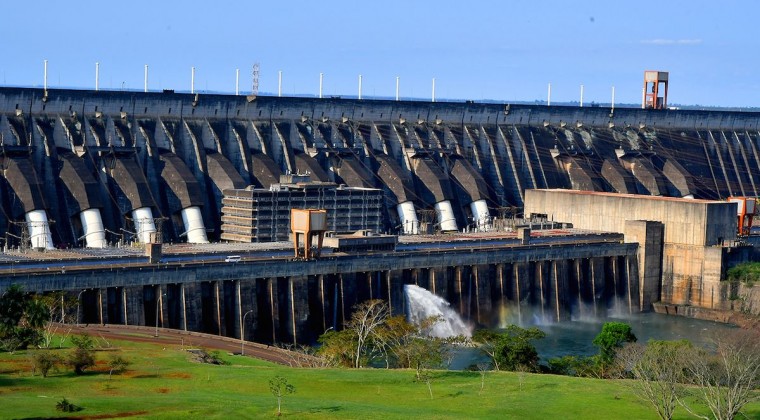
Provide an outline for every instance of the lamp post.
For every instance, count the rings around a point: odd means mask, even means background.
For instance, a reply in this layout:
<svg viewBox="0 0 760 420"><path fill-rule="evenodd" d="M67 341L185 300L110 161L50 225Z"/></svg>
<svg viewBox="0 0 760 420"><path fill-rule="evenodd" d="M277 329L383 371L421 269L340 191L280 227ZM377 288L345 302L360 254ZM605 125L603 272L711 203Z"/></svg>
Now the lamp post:
<svg viewBox="0 0 760 420"><path fill-rule="evenodd" d="M80 316L79 318L80 310L80 305L81 303L80 298L83 292L85 292L86 289L84 289L80 291L77 296L77 308L76 323L77 327L80 323Z"/></svg>
<svg viewBox="0 0 760 420"><path fill-rule="evenodd" d="M241 322L241 355L244 355L244 350L245 336L244 337L245 320L247 315L253 312L253 310L248 310L244 315Z"/></svg>
<svg viewBox="0 0 760 420"><path fill-rule="evenodd" d="M161 293L160 290L156 298L156 302L155 321L155 330L154 337L158 337L158 330L159 312L162 306L161 303L162 297L165 296L165 293Z"/></svg>

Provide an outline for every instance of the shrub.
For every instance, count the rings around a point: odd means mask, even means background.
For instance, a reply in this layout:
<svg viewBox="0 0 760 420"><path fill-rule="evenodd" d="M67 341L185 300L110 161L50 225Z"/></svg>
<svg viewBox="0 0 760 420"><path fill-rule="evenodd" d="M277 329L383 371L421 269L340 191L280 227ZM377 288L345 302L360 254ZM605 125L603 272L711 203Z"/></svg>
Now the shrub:
<svg viewBox="0 0 760 420"><path fill-rule="evenodd" d="M86 369L95 365L95 359L92 350L77 347L73 351L68 357L67 364L74 369L74 373L77 375L83 374Z"/></svg>
<svg viewBox="0 0 760 420"><path fill-rule="evenodd" d="M131 363L130 361L117 354L112 356L108 363L109 369L109 380L111 375L115 373L118 374L122 373L127 370L127 368Z"/></svg>
<svg viewBox="0 0 760 420"><path fill-rule="evenodd" d="M72 336L71 341L77 348L85 350L92 350L95 346L95 342L88 334L84 334L80 336Z"/></svg>
<svg viewBox="0 0 760 420"><path fill-rule="evenodd" d="M564 355L566 356L556 357L548 360L546 370L548 373L568 376L587 377L599 377L596 367L598 357L593 356L587 357L582 356Z"/></svg>
<svg viewBox="0 0 760 420"><path fill-rule="evenodd" d="M210 352L205 349L194 349L189 351L195 355L197 361L201 363L220 365L225 365L230 363L221 359L219 351L214 351Z"/></svg>
<svg viewBox="0 0 760 420"><path fill-rule="evenodd" d="M62 399L62 400L56 403L56 410L64 412L72 412L81 411L82 409L81 407L77 406L70 402L65 398Z"/></svg>
<svg viewBox="0 0 760 420"><path fill-rule="evenodd" d="M735 282L740 281L749 284L757 282L760 278L760 263L754 262L749 262L740 264L728 270L726 274L727 280Z"/></svg>
<svg viewBox="0 0 760 420"><path fill-rule="evenodd" d="M620 322L605 322L602 327L602 330L594 339L592 343L600 349L600 360L602 364L607 365L611 364L615 357L617 349L622 347L625 343L636 342L637 338L633 333L630 325Z"/></svg>
<svg viewBox="0 0 760 420"><path fill-rule="evenodd" d="M510 325L500 331L484 330L476 330L473 335L473 341L480 344L480 350L491 358L496 370L504 370L515 371L522 369L533 372L538 371L538 365L539 357L536 349L532 342L544 338L546 333L535 327L524 328L514 325Z"/></svg>
<svg viewBox="0 0 760 420"><path fill-rule="evenodd" d="M32 364L33 372L39 371L43 378L47 377L48 374L51 370L55 370L60 360L58 356L46 351L41 351L36 353L32 357Z"/></svg>

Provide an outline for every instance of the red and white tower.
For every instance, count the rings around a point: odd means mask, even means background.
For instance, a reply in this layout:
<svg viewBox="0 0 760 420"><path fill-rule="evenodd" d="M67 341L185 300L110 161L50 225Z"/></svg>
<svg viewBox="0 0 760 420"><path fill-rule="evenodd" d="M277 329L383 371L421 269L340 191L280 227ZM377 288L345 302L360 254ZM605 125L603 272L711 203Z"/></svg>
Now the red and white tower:
<svg viewBox="0 0 760 420"><path fill-rule="evenodd" d="M642 104L642 108L647 109L667 109L668 83L668 72L656 71L645 71L644 78L644 92Z"/></svg>

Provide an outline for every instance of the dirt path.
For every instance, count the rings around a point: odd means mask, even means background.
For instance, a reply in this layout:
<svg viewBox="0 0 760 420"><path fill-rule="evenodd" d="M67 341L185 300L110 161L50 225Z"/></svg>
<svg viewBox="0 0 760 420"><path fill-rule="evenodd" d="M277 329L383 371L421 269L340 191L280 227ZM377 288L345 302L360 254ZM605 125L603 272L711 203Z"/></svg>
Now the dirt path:
<svg viewBox="0 0 760 420"><path fill-rule="evenodd" d="M241 350L241 341L236 339L208 334L178 330L151 327L131 326L110 324L106 325L88 325L83 324L73 327L72 333L87 333L94 337L100 337L104 339L116 339L128 341L163 344L188 348L199 348L216 349L239 354ZM246 341L244 345L244 355L284 365L293 366L300 357L293 352L276 347Z"/></svg>

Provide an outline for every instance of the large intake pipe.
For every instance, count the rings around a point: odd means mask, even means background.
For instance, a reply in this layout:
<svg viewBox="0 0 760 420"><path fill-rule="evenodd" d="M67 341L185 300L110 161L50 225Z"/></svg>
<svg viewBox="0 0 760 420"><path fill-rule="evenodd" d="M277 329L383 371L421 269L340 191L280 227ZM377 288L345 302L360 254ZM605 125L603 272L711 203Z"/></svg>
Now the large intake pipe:
<svg viewBox="0 0 760 420"><path fill-rule="evenodd" d="M480 199L470 203L470 208L472 213L473 221L477 230L480 231L485 231L490 229L490 215L488 209L487 203L484 199Z"/></svg>
<svg viewBox="0 0 760 420"><path fill-rule="evenodd" d="M203 244L208 243L205 227L203 223L202 216L199 206L191 206L182 210L181 214L184 226L186 230L185 233L186 234L188 243L199 243Z"/></svg>
<svg viewBox="0 0 760 420"><path fill-rule="evenodd" d="M444 200L435 204L435 208L437 216L438 223L440 227L440 230L444 232L449 231L456 231L458 230L452 206L450 200Z"/></svg>
<svg viewBox="0 0 760 420"><path fill-rule="evenodd" d="M44 210L32 210L32 211L25 213L25 220L27 224L31 241L31 246L34 248L54 249L51 232L46 214Z"/></svg>
<svg viewBox="0 0 760 420"><path fill-rule="evenodd" d="M141 243L151 243L153 234L155 234L156 230L151 209L148 207L141 207L132 211L132 215L138 239Z"/></svg>
<svg viewBox="0 0 760 420"><path fill-rule="evenodd" d="M83 229L85 242L87 248L105 248L107 244L105 237L105 232L99 208L91 208L80 212L80 219Z"/></svg>
<svg viewBox="0 0 760 420"><path fill-rule="evenodd" d="M397 209L403 230L403 234L419 234L419 222L415 211L414 204L410 201L406 201L397 205Z"/></svg>

